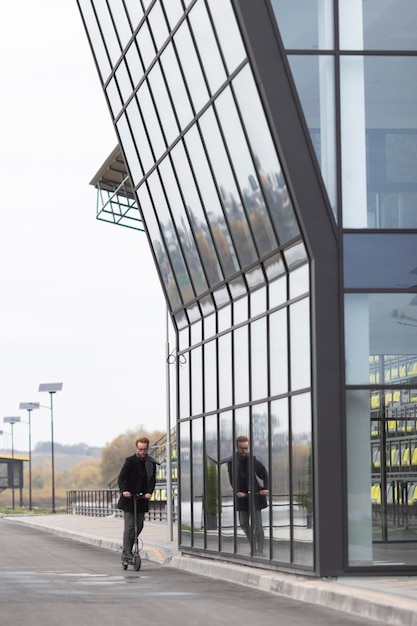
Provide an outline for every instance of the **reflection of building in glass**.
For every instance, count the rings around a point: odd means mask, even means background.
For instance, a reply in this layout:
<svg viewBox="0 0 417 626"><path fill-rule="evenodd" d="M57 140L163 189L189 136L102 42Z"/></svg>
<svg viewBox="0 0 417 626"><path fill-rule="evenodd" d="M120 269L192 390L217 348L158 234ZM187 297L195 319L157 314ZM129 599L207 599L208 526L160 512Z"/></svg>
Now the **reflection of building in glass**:
<svg viewBox="0 0 417 626"><path fill-rule="evenodd" d="M275 568L334 576L354 568L398 571L416 568L416 562L417 488L417 88L417 36L407 25L416 19L414 3L402 0L292 0L141 0L78 0L104 92L113 118L119 146L93 181L112 198L98 217L145 230L163 286L177 338L178 406L177 424L180 476L181 551L191 554L219 553L229 559L268 562ZM267 466L270 478L269 508L262 512L266 541L263 558L256 557L239 527L233 495L227 475L227 461L233 458L235 438L242 433L251 439L251 455Z"/></svg>

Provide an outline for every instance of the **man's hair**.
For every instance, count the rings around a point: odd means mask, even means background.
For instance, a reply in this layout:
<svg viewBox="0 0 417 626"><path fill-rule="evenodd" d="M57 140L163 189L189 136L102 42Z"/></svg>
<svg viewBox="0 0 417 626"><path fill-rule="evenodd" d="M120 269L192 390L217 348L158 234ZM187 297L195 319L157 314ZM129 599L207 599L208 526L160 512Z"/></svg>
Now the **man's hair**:
<svg viewBox="0 0 417 626"><path fill-rule="evenodd" d="M136 447L138 443L148 444L146 445L149 447L150 442L148 438L143 436L143 437L136 438L135 445Z"/></svg>
<svg viewBox="0 0 417 626"><path fill-rule="evenodd" d="M249 442L249 440L248 436L244 435L239 435L236 440L236 444Z"/></svg>

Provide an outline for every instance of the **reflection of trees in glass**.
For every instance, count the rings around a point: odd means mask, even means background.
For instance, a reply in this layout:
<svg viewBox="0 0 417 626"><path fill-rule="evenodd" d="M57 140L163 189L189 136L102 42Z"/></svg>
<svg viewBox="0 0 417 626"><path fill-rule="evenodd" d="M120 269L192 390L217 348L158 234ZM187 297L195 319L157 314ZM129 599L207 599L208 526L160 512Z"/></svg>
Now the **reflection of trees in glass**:
<svg viewBox="0 0 417 626"><path fill-rule="evenodd" d="M252 238L246 218L243 212L240 200L236 198L230 193L223 189L221 189L224 210L227 216L230 230L233 240L235 249L239 259L241 268L248 266L257 258L256 252Z"/></svg>
<svg viewBox="0 0 417 626"><path fill-rule="evenodd" d="M186 302L193 298L194 294L186 266L184 262L182 251L174 230L171 224L165 225L161 224L162 229L173 271L177 281L178 287L181 293L183 301Z"/></svg>
<svg viewBox="0 0 417 626"><path fill-rule="evenodd" d="M259 158L255 157L256 168L259 182L267 205L281 244L293 238L299 234L299 231L293 206L288 191L285 180L281 171L282 170L267 174L262 168Z"/></svg>
<svg viewBox="0 0 417 626"><path fill-rule="evenodd" d="M167 294L171 306L174 310L181 306L181 302L177 287L172 272L171 266L165 251L160 241L154 239L153 244L154 253L156 257L159 269Z"/></svg>

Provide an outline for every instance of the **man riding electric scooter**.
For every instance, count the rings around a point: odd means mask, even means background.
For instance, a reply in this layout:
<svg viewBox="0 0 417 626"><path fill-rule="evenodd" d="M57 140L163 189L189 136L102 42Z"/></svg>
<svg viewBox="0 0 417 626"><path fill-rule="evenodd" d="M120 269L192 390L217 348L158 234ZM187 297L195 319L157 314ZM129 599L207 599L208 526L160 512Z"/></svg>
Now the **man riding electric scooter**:
<svg viewBox="0 0 417 626"><path fill-rule="evenodd" d="M118 478L118 483L121 494L118 503L118 508L124 511L124 525L122 562L124 566L132 562L132 549L144 526L144 516L149 508L149 502L155 486L157 461L148 454L149 442L148 437L139 437L135 442L137 452L133 455L126 458Z"/></svg>

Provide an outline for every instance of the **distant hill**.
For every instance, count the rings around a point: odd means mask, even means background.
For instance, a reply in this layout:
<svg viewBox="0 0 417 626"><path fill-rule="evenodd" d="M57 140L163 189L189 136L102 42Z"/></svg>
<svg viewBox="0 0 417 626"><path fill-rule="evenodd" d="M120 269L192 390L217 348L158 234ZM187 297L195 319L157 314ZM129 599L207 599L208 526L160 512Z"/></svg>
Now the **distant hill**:
<svg viewBox="0 0 417 626"><path fill-rule="evenodd" d="M70 469L79 463L94 458L100 460L102 449L97 447L90 447L85 444L65 445L54 443L54 465L56 470L61 470ZM51 462L51 446L50 442L42 442L37 444L32 452L32 468L44 465ZM15 450L15 456L28 456L28 451ZM0 453L10 455L11 451L2 449Z"/></svg>
<svg viewBox="0 0 417 626"><path fill-rule="evenodd" d="M90 456L96 458L101 456L101 448L95 447L91 447L84 443L73 444L71 445L66 445L54 442L54 454L59 453L73 455L77 455ZM51 446L51 441L47 442L38 442L35 446L33 450L34 453L50 452Z"/></svg>

